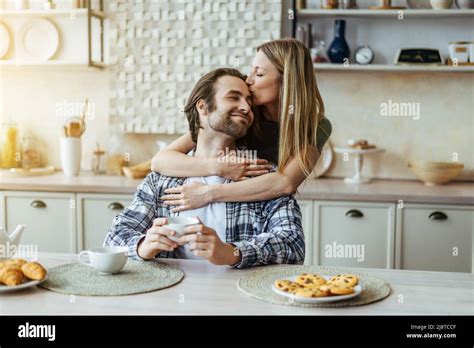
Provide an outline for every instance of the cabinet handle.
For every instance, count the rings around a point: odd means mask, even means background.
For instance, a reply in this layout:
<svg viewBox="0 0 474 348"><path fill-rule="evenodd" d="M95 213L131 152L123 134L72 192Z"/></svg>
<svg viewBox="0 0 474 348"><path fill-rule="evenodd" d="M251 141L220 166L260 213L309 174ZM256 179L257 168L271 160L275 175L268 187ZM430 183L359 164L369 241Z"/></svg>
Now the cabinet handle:
<svg viewBox="0 0 474 348"><path fill-rule="evenodd" d="M442 212L438 211L434 211L436 212L432 212L429 216L429 219L434 220L446 220L448 218L446 214Z"/></svg>
<svg viewBox="0 0 474 348"><path fill-rule="evenodd" d="M34 200L36 201L31 202L30 206L34 208L46 208L47 206L43 201L39 200Z"/></svg>
<svg viewBox="0 0 474 348"><path fill-rule="evenodd" d="M363 213L358 210L352 209L345 213L346 216L353 218L360 218L364 216Z"/></svg>
<svg viewBox="0 0 474 348"><path fill-rule="evenodd" d="M115 202L113 202L109 204L108 207L109 210L123 210L124 208L124 207L121 203Z"/></svg>

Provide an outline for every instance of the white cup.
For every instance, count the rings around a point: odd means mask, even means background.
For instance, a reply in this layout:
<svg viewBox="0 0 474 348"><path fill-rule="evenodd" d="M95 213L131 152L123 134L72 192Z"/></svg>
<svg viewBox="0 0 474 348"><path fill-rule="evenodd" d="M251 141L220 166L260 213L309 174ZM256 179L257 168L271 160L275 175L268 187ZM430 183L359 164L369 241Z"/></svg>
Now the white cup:
<svg viewBox="0 0 474 348"><path fill-rule="evenodd" d="M62 137L60 140L60 150L61 160L63 171L65 176L70 177L79 175L81 160L81 138L75 137Z"/></svg>
<svg viewBox="0 0 474 348"><path fill-rule="evenodd" d="M186 227L194 225L199 224L199 220L195 218L184 217L180 217L179 216L175 217L168 217L167 220L167 224L162 226L170 230L172 230L176 232L175 236L167 237L172 240L177 241L178 238L185 234L184 230Z"/></svg>
<svg viewBox="0 0 474 348"><path fill-rule="evenodd" d="M108 247L104 247L96 248L91 250L83 251L78 255L78 261L83 264L94 268L102 274L113 274L118 273L122 270L125 265L127 261L128 255L128 247L123 247L110 246ZM84 261L80 258L85 255L88 255L90 261Z"/></svg>

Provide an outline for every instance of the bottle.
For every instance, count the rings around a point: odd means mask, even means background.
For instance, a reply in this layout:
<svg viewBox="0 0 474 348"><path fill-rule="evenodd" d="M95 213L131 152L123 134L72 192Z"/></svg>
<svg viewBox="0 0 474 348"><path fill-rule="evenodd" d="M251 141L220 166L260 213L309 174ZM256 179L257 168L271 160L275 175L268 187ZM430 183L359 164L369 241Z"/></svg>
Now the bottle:
<svg viewBox="0 0 474 348"><path fill-rule="evenodd" d="M345 20L335 20L335 37L329 48L327 53L332 63L344 63L346 59L347 63L350 56L350 52L349 47L345 39L345 24L346 24Z"/></svg>

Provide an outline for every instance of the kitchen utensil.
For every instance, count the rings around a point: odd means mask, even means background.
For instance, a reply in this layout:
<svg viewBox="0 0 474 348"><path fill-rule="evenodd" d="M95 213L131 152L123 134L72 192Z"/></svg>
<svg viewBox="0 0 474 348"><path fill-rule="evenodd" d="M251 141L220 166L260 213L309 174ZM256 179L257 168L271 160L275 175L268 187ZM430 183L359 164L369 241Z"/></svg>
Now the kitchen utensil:
<svg viewBox="0 0 474 348"><path fill-rule="evenodd" d="M68 134L69 137L80 137L82 133L82 128L80 123L76 122L71 122L67 124Z"/></svg>
<svg viewBox="0 0 474 348"><path fill-rule="evenodd" d="M60 139L60 150L61 160L63 171L65 176L70 177L79 175L81 160L81 137L64 137Z"/></svg>
<svg viewBox="0 0 474 348"><path fill-rule="evenodd" d="M85 116L87 111L88 105L88 98L86 98L85 103L85 105L83 111L81 115L80 123L81 127L81 136L85 131Z"/></svg>
<svg viewBox="0 0 474 348"><path fill-rule="evenodd" d="M470 43L466 41L459 41L457 42L450 42L449 47L450 57L451 61L459 63L467 63L469 60L469 49Z"/></svg>
<svg viewBox="0 0 474 348"><path fill-rule="evenodd" d="M463 163L449 162L418 161L409 163L408 165L412 170L417 177L427 186L433 186L445 184L460 175L464 167Z"/></svg>
<svg viewBox="0 0 474 348"><path fill-rule="evenodd" d="M313 171L313 176L311 177L315 178L319 177L325 174L329 169L332 163L334 154L333 153L333 149L331 144L330 141L327 141L322 150L322 152L320 158L317 163Z"/></svg>
<svg viewBox="0 0 474 348"><path fill-rule="evenodd" d="M37 17L39 18L34 18L26 22L20 30L18 37L19 38L18 42L21 50L31 59L35 60L46 61L53 57L57 51L59 44L59 33L54 24L49 19Z"/></svg>
<svg viewBox="0 0 474 348"><path fill-rule="evenodd" d="M431 9L430 0L407 0L407 4L410 9Z"/></svg>
<svg viewBox="0 0 474 348"><path fill-rule="evenodd" d="M474 7L474 1L472 0L455 0L456 7L459 9L473 9Z"/></svg>
<svg viewBox="0 0 474 348"><path fill-rule="evenodd" d="M151 172L151 160L148 160L137 165L129 167L123 166L122 169L124 173L128 178L133 179L139 179L143 178Z"/></svg>
<svg viewBox="0 0 474 348"><path fill-rule="evenodd" d="M430 4L432 8L437 10L444 9L448 9L452 7L454 0L430 0Z"/></svg>
<svg viewBox="0 0 474 348"><path fill-rule="evenodd" d="M10 250L14 250L13 252L14 254L20 242L21 238L23 232L26 227L26 225L17 225L14 231L10 234L4 229L0 226L0 245L5 252L10 253ZM13 255L8 255L8 258L15 256Z"/></svg>
<svg viewBox="0 0 474 348"><path fill-rule="evenodd" d="M5 25L5 24L0 22L0 59L4 57L7 53L9 49L10 45L10 33L8 29Z"/></svg>
<svg viewBox="0 0 474 348"><path fill-rule="evenodd" d="M186 227L194 225L199 224L199 220L195 218L184 217L180 217L178 216L176 217L168 217L167 220L167 224L162 226L163 227L176 232L175 236L170 236L167 238L177 241L178 238L185 234L184 230Z"/></svg>
<svg viewBox="0 0 474 348"><path fill-rule="evenodd" d="M128 247L109 246L107 247L102 247L84 251L81 252L78 257L78 261L83 264L94 268L102 274L115 274L120 272L126 264L128 256ZM83 256L87 255L90 261L83 261Z"/></svg>
<svg viewBox="0 0 474 348"><path fill-rule="evenodd" d="M55 170L54 166L45 166L47 167L31 168L32 169L16 168L6 169L0 170L0 177L17 177L34 176L47 175L54 174Z"/></svg>
<svg viewBox="0 0 474 348"><path fill-rule="evenodd" d="M354 287L354 293L352 294L346 295L330 296L314 298L308 298L295 295L281 290L277 288L272 283L272 290L276 293L280 295L288 298L293 301L305 303L322 303L335 302L349 299L357 296L361 294L363 290L362 286L360 284ZM280 279L284 280L288 280L294 282L298 276L298 275L291 276L282 278ZM321 275L327 280L331 280L332 276Z"/></svg>
<svg viewBox="0 0 474 348"><path fill-rule="evenodd" d="M409 65L413 64L418 65L422 64L424 65L428 64L433 65L442 65L442 60L441 55L438 49L420 48L400 48L394 58L394 64L403 65Z"/></svg>
<svg viewBox="0 0 474 348"><path fill-rule="evenodd" d="M352 177L348 177L343 180L347 183L356 184L367 183L371 181L370 178L362 177L361 172L363 165L363 156L366 155L380 153L386 150L378 148L366 149L362 149L342 147L337 147L333 150L337 153L350 154L354 155L354 159L355 175Z"/></svg>

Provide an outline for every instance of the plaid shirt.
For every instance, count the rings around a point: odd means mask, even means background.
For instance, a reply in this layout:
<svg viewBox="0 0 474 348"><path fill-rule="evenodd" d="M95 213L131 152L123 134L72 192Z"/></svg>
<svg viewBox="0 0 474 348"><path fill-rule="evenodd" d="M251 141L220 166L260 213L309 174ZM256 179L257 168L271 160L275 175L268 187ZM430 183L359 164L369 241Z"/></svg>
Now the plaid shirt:
<svg viewBox="0 0 474 348"><path fill-rule="evenodd" d="M240 268L270 264L302 264L305 256L305 245L301 219L301 212L299 206L293 196L284 196L272 200L252 202L226 202L226 242L234 244L240 251L242 256L241 261L232 267ZM176 216L180 213L172 213L169 206L164 205L160 198L164 193L165 189L182 185L185 179L169 177L152 172L139 185L132 204L121 213L116 216L104 242L104 246L127 246L129 250L129 257L139 260L143 260L137 253L137 246L140 240L145 237L146 232L152 225L154 219L160 217ZM166 251L161 251L154 257L165 258L175 258L174 252Z"/></svg>

